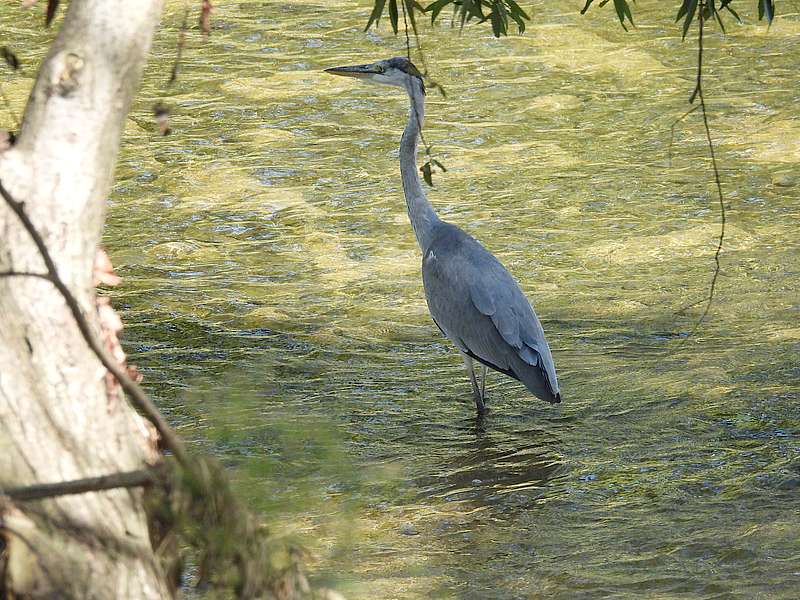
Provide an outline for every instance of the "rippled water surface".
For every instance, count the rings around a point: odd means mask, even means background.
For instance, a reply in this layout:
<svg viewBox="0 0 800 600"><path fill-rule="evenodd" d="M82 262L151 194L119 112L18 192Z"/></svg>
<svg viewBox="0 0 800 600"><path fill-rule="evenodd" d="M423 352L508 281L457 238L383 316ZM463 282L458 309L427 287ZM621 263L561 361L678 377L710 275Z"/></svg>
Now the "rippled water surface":
<svg viewBox="0 0 800 600"><path fill-rule="evenodd" d="M685 112L694 80L694 42L681 42L671 6L651 0L636 4L637 29L624 33L607 6L580 17L581 2L533 2L527 33L496 41L483 29L422 28L427 65L448 96L429 93L426 137L449 172L437 176L430 198L443 217L473 233L508 266L534 301L553 349L565 400L559 407L535 400L517 383L495 374L489 381L491 414L477 423L460 359L426 314L417 249L402 199L396 149L407 111L403 94L324 75L323 68L404 54L404 41L387 30L364 34L368 1L220 2L209 42L190 31L177 83L167 89L183 4L170 2L124 141L104 239L124 283L113 295L126 323L128 349L145 373L148 388L183 434L228 463L242 495L284 534L309 547L316 579L352 598L797 598L800 594L800 367L799 221L800 213L800 16L781 15L770 30L756 24L750 2L740 7L745 22L707 40L705 87L728 211L728 225L716 300L702 329L687 339L703 305L675 314L706 296L720 218L699 114L677 125L669 162L670 125ZM173 105L172 135L160 138L149 113L157 99ZM14 7L20 34L35 41L48 35ZM20 112L28 79L5 79L9 98Z"/></svg>

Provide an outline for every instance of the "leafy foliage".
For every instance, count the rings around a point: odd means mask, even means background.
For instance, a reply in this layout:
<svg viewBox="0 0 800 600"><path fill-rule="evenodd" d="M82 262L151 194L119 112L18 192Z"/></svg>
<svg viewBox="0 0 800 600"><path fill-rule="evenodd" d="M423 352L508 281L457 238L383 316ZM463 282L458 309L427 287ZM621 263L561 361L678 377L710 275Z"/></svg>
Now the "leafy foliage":
<svg viewBox="0 0 800 600"><path fill-rule="evenodd" d="M704 21L712 19L716 20L724 33L725 29L721 16L721 11L727 10L737 21L741 22L739 15L731 6L734 0L682 0L677 13L676 22L683 19L683 37L685 37L697 13L698 6L702 6L702 17ZM623 28L627 31L626 20L632 25L634 25L630 6L627 0L613 0L617 16ZM766 18L770 25L775 15L774 0L757 0L759 21ZM587 0L580 14L585 14L595 0ZM601 7L607 5L610 0L602 0L597 5Z"/></svg>
<svg viewBox="0 0 800 600"><path fill-rule="evenodd" d="M4 60L8 67L15 71L19 69L20 63L15 53L7 47L3 46L0 50L0 56Z"/></svg>
<svg viewBox="0 0 800 600"><path fill-rule="evenodd" d="M429 158L431 159L423 165L420 169L423 175L424 180L428 185L432 187L434 186L432 178L433 173L435 168L440 169L443 173L447 172L447 168L439 161L433 158Z"/></svg>
<svg viewBox="0 0 800 600"><path fill-rule="evenodd" d="M721 10L727 10L737 21L741 22L739 15L731 6L733 0L720 0L718 7L717 0L706 0L700 3L702 7L702 19L706 21L711 19L715 19L724 33L725 27L721 17ZM676 17L676 21L680 21L683 17L683 37L685 38L696 13L698 5L698 0L683 0ZM774 17L774 0L758 0L759 21L766 17L770 25Z"/></svg>
<svg viewBox="0 0 800 600"><path fill-rule="evenodd" d="M45 24L46 27L49 27L53 20L57 9L59 4L59 0L48 0L46 9Z"/></svg>
<svg viewBox="0 0 800 600"><path fill-rule="evenodd" d="M683 37L685 37L692 22L697 8L698 0L684 0L676 16L676 22L685 16L683 27Z"/></svg>
<svg viewBox="0 0 800 600"><path fill-rule="evenodd" d="M161 481L149 489L145 498L151 536L156 555L174 590L187 583L184 579L184 566L186 562L197 564L196 587L215 597L294 599L308 596L309 586L300 566L304 557L301 549L275 537L246 510L232 491L225 468L216 460L208 457L192 457L192 469L186 470L169 463Z"/></svg>
<svg viewBox="0 0 800 600"><path fill-rule="evenodd" d="M374 5L367 24L366 29L378 24L381 17L387 9L393 33L398 34L401 14L408 18L414 31L417 31L415 13L429 14L433 25L446 7L452 6L452 24L458 24L461 29L469 22L484 23L488 21L491 25L493 34L497 37L507 35L510 21L516 24L519 33L523 33L530 18L515 0L435 0L424 7L416 0L374 0ZM741 23L740 17L732 6L734 0L682 0L675 21L683 20L683 38L687 34L699 6L703 7L702 19L706 20L715 19L724 33L725 27L721 17L722 11L726 11ZM629 25L635 27L630 1L626 0L600 0L596 6L603 7L611 2L621 26L627 31ZM756 0L759 20L766 19L770 25L775 15L775 0ZM586 0L580 14L585 14L596 0Z"/></svg>
<svg viewBox="0 0 800 600"><path fill-rule="evenodd" d="M621 25L627 32L627 28L625 23L626 19L633 26L633 19L629 4L626 0L614 0L614 6ZM587 0L585 5L581 11L581 14L585 14L594 1L595 0ZM610 0L602 0L599 4L600 7L605 6Z"/></svg>
<svg viewBox="0 0 800 600"><path fill-rule="evenodd" d="M774 7L774 0L758 0L758 9L759 21L766 17L769 23L771 23L774 17L775 12Z"/></svg>
<svg viewBox="0 0 800 600"><path fill-rule="evenodd" d="M508 34L509 21L513 21L516 25L519 33L525 32L525 21L530 19L529 15L523 10L515 0L436 0L424 8L417 0L399 0L401 8L411 21L413 27L416 32L415 11L421 14L430 14L432 24L434 23L444 8L452 4L452 23L458 23L461 29L468 23L474 21L481 23L488 21L491 25L493 34L497 37ZM398 33L399 23L398 0L375 0L366 28L378 23L388 5L388 13L393 32Z"/></svg>

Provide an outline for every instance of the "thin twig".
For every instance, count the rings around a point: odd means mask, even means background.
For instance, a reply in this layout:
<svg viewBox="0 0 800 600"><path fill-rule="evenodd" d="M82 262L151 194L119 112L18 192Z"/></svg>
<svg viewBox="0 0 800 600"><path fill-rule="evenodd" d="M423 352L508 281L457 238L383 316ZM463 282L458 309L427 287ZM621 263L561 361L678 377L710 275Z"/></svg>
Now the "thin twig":
<svg viewBox="0 0 800 600"><path fill-rule="evenodd" d="M408 60L411 62L411 51L409 30L406 12L406 2L401 0L401 6L403 17L405 34L406 44L406 51ZM415 32L416 35L416 29Z"/></svg>
<svg viewBox="0 0 800 600"><path fill-rule="evenodd" d="M708 121L706 105L704 99L702 80L703 43L704 29L704 18L705 0L700 0L698 8L699 33L698 38L698 56L696 85L689 102L693 103L698 98L711 160L719 201L721 223L718 244L714 255L715 267L710 286L705 308L701 316L684 341L692 336L701 326L708 314L713 302L717 281L721 270L720 257L724 241L726 222L726 212L719 171L716 159Z"/></svg>
<svg viewBox="0 0 800 600"><path fill-rule="evenodd" d="M27 501L36 500L58 496L78 494L121 488L139 487L152 485L157 479L157 471L153 469L142 469L133 471L116 473L103 476L54 483L38 484L22 487L0 490L0 496L4 495L16 501Z"/></svg>
<svg viewBox="0 0 800 600"><path fill-rule="evenodd" d="M423 68L422 70L423 76L427 81L430 88L438 90L444 98L447 98L447 94L443 86L430 77L424 50L422 44L422 39L417 27L414 25L413 30L418 55ZM406 27L406 41L408 58L411 60L410 51L410 43L407 26Z"/></svg>
<svg viewBox="0 0 800 600"><path fill-rule="evenodd" d="M34 242L45 265L51 282L61 294L71 312L84 339L100 361L117 380L132 402L153 424L159 433L165 446L171 450L180 464L186 468L190 467L187 453L184 444L167 422L150 399L136 382L131 379L128 375L97 339L77 300L60 277L55 264L42 237L26 213L23 202L16 201L5 188L0 180L0 193L10 208L15 213Z"/></svg>
<svg viewBox="0 0 800 600"><path fill-rule="evenodd" d="M422 45L421 37L418 30L415 28L413 31L417 50L423 67L423 74L427 79L428 75L428 68L427 63ZM434 81L434 87L440 87Z"/></svg>
<svg viewBox="0 0 800 600"><path fill-rule="evenodd" d="M700 105L696 105L687 111L680 117L673 121L670 127L670 140L668 148L668 164L671 169L672 166L672 151L676 126L681 122L688 116L693 113L700 108Z"/></svg>
<svg viewBox="0 0 800 600"><path fill-rule="evenodd" d="M189 7L187 2L185 4L184 15L182 24L178 34L176 56L171 72L171 76L167 83L168 86L172 85L177 79L178 72L185 44L186 32L188 28Z"/></svg>
<svg viewBox="0 0 800 600"><path fill-rule="evenodd" d="M414 115L418 126L420 138L425 149L425 153L428 158L428 163L432 170L433 166L432 152L433 148L427 141L424 135L421 122L415 106L413 106ZM405 1L401 1L401 5L403 16L406 42L407 58L411 62L411 52L409 28L408 21L406 15ZM425 65L424 55L422 55L418 31L414 26L414 33L423 63ZM423 75L427 76L427 67L424 65L425 71Z"/></svg>
<svg viewBox="0 0 800 600"><path fill-rule="evenodd" d="M707 300L704 298L686 305L677 311L676 310L675 315L682 315L688 310L696 306L705 302Z"/></svg>
<svg viewBox="0 0 800 600"><path fill-rule="evenodd" d="M0 278L21 277L31 277L44 279L48 281L52 281L52 280L49 274L45 273L19 272L17 271L5 271L0 273Z"/></svg>

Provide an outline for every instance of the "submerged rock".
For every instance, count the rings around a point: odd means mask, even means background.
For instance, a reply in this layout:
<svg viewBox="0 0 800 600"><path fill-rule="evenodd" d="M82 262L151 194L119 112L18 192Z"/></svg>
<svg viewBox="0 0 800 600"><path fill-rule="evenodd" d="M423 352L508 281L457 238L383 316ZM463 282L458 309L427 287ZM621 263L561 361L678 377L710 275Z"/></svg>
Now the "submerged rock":
<svg viewBox="0 0 800 600"><path fill-rule="evenodd" d="M400 528L400 532L401 534L410 536L417 535L420 533L416 527L413 523L404 523Z"/></svg>

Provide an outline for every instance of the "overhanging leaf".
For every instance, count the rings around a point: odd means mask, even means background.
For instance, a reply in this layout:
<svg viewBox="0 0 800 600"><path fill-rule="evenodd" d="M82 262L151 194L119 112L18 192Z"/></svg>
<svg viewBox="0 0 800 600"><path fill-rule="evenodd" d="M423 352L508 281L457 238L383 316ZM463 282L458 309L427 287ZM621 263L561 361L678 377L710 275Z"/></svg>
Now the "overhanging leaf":
<svg viewBox="0 0 800 600"><path fill-rule="evenodd" d="M517 25L520 34L524 33L526 27L524 21L526 20L530 20L530 18L524 10L519 6L515 0L505 0L509 8L509 14Z"/></svg>
<svg viewBox="0 0 800 600"><path fill-rule="evenodd" d="M742 23L741 19L738 14L730 5L733 0L722 0L720 6L720 10L725 9L729 11L739 23Z"/></svg>
<svg viewBox="0 0 800 600"><path fill-rule="evenodd" d="M3 46L0 50L0 55L9 67L13 70L18 70L20 65L19 61L16 55L7 47Z"/></svg>
<svg viewBox="0 0 800 600"><path fill-rule="evenodd" d="M625 24L626 17L633 25L631 13L628 5L626 0L614 0L614 4L617 15L621 25L627 32L627 28Z"/></svg>
<svg viewBox="0 0 800 600"><path fill-rule="evenodd" d="M54 17L59 4L59 0L48 0L46 11L45 27L49 27Z"/></svg>
<svg viewBox="0 0 800 600"><path fill-rule="evenodd" d="M445 166L439 161L435 159L431 159L432 163L437 167L443 171L441 172L447 172L447 170Z"/></svg>
<svg viewBox="0 0 800 600"><path fill-rule="evenodd" d="M504 31L503 24L497 12L493 10L490 15L491 24L493 33L495 37L500 37Z"/></svg>
<svg viewBox="0 0 800 600"><path fill-rule="evenodd" d="M415 36L419 36L414 12L415 8L422 10L422 7L418 3L413 0L403 0L405 11L411 24L412 30Z"/></svg>
<svg viewBox="0 0 800 600"><path fill-rule="evenodd" d="M395 34L398 33L399 29L398 13L397 0L389 0L389 13L392 29Z"/></svg>
<svg viewBox="0 0 800 600"><path fill-rule="evenodd" d="M690 0L683 0L682 4L679 9L676 18L676 22L677 22L687 13L690 2Z"/></svg>
<svg viewBox="0 0 800 600"><path fill-rule="evenodd" d="M697 8L698 0L684 0L683 4L680 9L677 16L676 21L680 20L685 14L685 18L683 26L683 33L682 37L685 39Z"/></svg>
<svg viewBox="0 0 800 600"><path fill-rule="evenodd" d="M441 11L445 6L453 2L453 0L437 0L426 7L424 10L431 13L431 24L433 24Z"/></svg>
<svg viewBox="0 0 800 600"><path fill-rule="evenodd" d="M529 16L519 5L515 0L506 0L506 4L507 3L511 12L517 14L526 20L530 20Z"/></svg>
<svg viewBox="0 0 800 600"><path fill-rule="evenodd" d="M771 24L774 17L774 0L759 0L758 11L759 21L766 17L769 24Z"/></svg>
<svg viewBox="0 0 800 600"><path fill-rule="evenodd" d="M723 34L726 34L726 30L723 22L720 16L718 11L714 10L713 15L718 23Z"/></svg>
<svg viewBox="0 0 800 600"><path fill-rule="evenodd" d="M385 6L385 0L376 0L374 5L367 24L365 28L365 31L369 29L373 22L377 24L381 16Z"/></svg>
<svg viewBox="0 0 800 600"><path fill-rule="evenodd" d="M431 163L427 161L420 169L423 175L424 180L429 186L433 187L432 176L432 172Z"/></svg>

